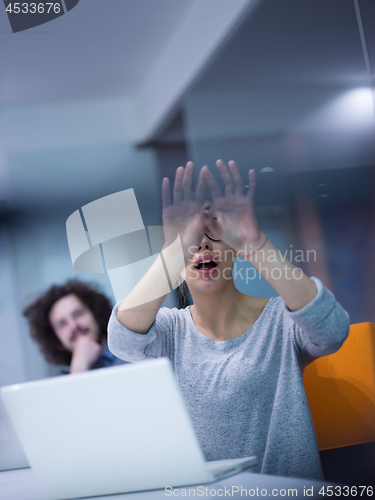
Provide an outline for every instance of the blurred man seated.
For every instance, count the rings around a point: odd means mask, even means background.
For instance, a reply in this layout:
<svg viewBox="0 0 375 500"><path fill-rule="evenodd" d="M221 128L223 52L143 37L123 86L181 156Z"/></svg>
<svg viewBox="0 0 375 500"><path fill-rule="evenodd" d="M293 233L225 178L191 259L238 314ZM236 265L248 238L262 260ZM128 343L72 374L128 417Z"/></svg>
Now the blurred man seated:
<svg viewBox="0 0 375 500"><path fill-rule="evenodd" d="M48 362L57 365L66 365L61 367L60 374L69 373L73 374L90 370L125 363L113 355L107 348L107 326L112 307L107 297L98 291L95 286L84 283L77 280L71 280L60 286L54 285L23 311L29 323L32 337L37 341Z"/></svg>

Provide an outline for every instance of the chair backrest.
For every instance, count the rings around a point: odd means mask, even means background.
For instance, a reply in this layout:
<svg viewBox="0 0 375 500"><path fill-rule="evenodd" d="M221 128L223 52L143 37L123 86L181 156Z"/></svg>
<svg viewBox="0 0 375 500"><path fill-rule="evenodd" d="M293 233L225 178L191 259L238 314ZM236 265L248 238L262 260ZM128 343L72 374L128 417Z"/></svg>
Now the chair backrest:
<svg viewBox="0 0 375 500"><path fill-rule="evenodd" d="M304 383L314 423L319 449L324 450L366 443L375 441L375 324L370 323L351 324L349 336L340 349L334 354L320 358L311 363L305 370L304 377Z"/></svg>

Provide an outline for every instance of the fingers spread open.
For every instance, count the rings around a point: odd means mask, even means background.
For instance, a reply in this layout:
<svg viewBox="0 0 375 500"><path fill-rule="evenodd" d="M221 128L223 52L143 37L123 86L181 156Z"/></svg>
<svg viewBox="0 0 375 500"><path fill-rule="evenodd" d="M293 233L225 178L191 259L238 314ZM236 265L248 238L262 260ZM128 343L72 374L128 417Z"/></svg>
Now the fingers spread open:
<svg viewBox="0 0 375 500"><path fill-rule="evenodd" d="M232 175L223 161L219 159L219 160L216 161L216 165L220 172L222 176L223 180L225 184L225 194L233 194L235 190L235 186L234 181Z"/></svg>
<svg viewBox="0 0 375 500"><path fill-rule="evenodd" d="M204 177L204 173L202 172L203 168L202 168L200 172L196 189L195 194L195 200L199 205L203 205L205 199L205 195L207 183Z"/></svg>
<svg viewBox="0 0 375 500"><path fill-rule="evenodd" d="M255 171L256 170L252 169L250 170L249 171L249 187L247 195L249 198L253 199L255 192L256 180L256 176Z"/></svg>
<svg viewBox="0 0 375 500"><path fill-rule="evenodd" d="M205 165L202 169L205 180L206 180L212 195L213 200L214 199L222 196L221 190L219 185L213 176L208 167L208 166Z"/></svg>
<svg viewBox="0 0 375 500"><path fill-rule="evenodd" d="M235 186L235 194L242 195L244 194L244 183L240 173L236 164L234 161L229 161L228 165L232 174Z"/></svg>
<svg viewBox="0 0 375 500"><path fill-rule="evenodd" d="M162 182L162 203L163 209L171 205L172 203L170 193L170 185L169 178L165 177Z"/></svg>
<svg viewBox="0 0 375 500"><path fill-rule="evenodd" d="M182 202L183 198L183 183L184 171L185 171L184 167L181 166L177 168L175 178L173 194L173 200L174 204L179 204Z"/></svg>
<svg viewBox="0 0 375 500"><path fill-rule="evenodd" d="M182 183L184 200L190 201L192 198L192 194L191 190L193 175L194 167L194 163L190 161L186 164Z"/></svg>

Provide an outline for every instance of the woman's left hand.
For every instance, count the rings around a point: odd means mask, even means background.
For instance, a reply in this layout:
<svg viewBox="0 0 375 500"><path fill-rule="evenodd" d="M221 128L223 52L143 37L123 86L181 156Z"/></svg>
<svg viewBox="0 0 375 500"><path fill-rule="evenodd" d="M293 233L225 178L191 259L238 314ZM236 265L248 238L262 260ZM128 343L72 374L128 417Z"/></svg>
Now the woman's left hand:
<svg viewBox="0 0 375 500"><path fill-rule="evenodd" d="M225 195L222 194L220 187L207 166L203 167L202 173L210 189L212 195L215 218L211 210L205 210L204 214L205 218L205 223L213 237L223 241L236 251L244 251L248 250L250 246L255 249L261 245L264 237L260 231L254 205L255 181L255 170L249 170L249 186L248 191L245 195L245 186L236 164L234 161L230 161L227 167L222 160L217 160L216 165L222 176L225 186Z"/></svg>

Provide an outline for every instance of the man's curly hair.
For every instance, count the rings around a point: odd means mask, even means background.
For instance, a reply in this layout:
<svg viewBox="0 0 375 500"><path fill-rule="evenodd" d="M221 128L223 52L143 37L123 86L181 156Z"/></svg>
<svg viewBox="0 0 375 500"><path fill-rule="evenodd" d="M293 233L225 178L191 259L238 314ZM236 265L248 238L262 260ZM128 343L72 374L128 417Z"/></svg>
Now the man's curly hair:
<svg viewBox="0 0 375 500"><path fill-rule="evenodd" d="M54 285L34 302L27 307L23 312L29 323L32 337L37 341L43 353L48 361L54 364L63 365L70 365L71 361L72 353L65 349L55 334L49 320L49 314L54 304L60 299L68 295L73 294L77 296L90 310L93 314L99 326L100 334L100 340L107 338L107 326L112 308L110 302L106 296L99 292L96 286L92 284L88 284L75 280L70 280L62 285Z"/></svg>

